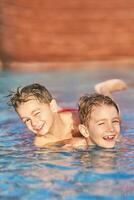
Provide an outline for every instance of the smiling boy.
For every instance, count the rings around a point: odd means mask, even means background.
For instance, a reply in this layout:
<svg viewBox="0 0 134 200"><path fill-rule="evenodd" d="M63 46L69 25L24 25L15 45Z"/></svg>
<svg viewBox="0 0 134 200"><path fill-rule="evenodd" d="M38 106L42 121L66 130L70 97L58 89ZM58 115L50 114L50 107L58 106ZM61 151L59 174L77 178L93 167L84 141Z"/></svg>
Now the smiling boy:
<svg viewBox="0 0 134 200"><path fill-rule="evenodd" d="M109 97L104 95L98 94L93 94L91 95L86 95L81 97L78 104L79 110L79 115L80 121L79 128L80 132L84 137L86 141L86 145L89 146L94 145L99 146L105 148L113 148L119 138L120 134L120 126L121 122L120 118L119 109L116 103Z"/></svg>
<svg viewBox="0 0 134 200"><path fill-rule="evenodd" d="M10 97L11 104L15 109L23 123L24 123L29 130L35 134L34 144L37 146L42 147L46 145L50 145L57 142L70 139L74 135L80 134L79 133L78 127L79 121L78 117L77 112L75 109L71 109L65 110L59 108L56 101L45 87L39 84L32 84L20 89L18 88L16 92L15 93L11 93L11 99Z"/></svg>

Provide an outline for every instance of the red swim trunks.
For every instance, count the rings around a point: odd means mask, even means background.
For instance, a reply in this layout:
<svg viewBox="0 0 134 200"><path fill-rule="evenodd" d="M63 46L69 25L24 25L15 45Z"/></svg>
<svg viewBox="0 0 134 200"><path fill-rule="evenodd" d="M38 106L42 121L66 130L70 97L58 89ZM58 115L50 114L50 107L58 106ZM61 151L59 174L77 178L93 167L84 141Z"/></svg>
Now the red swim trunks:
<svg viewBox="0 0 134 200"><path fill-rule="evenodd" d="M58 111L59 113L64 112L78 112L78 110L74 108L62 108Z"/></svg>

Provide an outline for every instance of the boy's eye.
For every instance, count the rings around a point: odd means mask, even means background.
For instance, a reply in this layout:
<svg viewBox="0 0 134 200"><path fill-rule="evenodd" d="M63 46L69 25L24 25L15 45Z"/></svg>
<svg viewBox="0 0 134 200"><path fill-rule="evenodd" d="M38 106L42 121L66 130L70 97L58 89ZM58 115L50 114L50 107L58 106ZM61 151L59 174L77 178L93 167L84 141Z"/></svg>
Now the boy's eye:
<svg viewBox="0 0 134 200"><path fill-rule="evenodd" d="M29 119L27 119L23 121L25 124L31 120Z"/></svg>
<svg viewBox="0 0 134 200"><path fill-rule="evenodd" d="M37 116L41 113L39 112L38 112L33 115L36 116Z"/></svg>
<svg viewBox="0 0 134 200"><path fill-rule="evenodd" d="M104 122L100 122L102 123L98 123L98 125L104 125Z"/></svg>
<svg viewBox="0 0 134 200"><path fill-rule="evenodd" d="M120 123L120 121L118 120L114 120L113 123Z"/></svg>

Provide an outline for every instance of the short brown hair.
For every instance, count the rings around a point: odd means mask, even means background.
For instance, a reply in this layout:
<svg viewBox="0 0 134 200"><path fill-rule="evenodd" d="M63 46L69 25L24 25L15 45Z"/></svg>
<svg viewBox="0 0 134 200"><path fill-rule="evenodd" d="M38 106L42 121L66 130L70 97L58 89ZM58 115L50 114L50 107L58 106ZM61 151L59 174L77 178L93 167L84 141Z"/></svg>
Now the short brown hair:
<svg viewBox="0 0 134 200"><path fill-rule="evenodd" d="M9 95L7 96L10 97L10 100L8 104L12 106L16 109L20 104L28 101L29 99L29 97L33 97L34 96L39 102L50 103L52 100L53 99L52 96L48 90L43 86L39 84L36 83L32 84L31 84L22 88L19 87L15 90L17 91L11 91Z"/></svg>
<svg viewBox="0 0 134 200"><path fill-rule="evenodd" d="M100 94L94 93L90 95L88 95L88 94L81 97L80 98L78 104L78 109L80 121L81 124L87 125L88 120L90 119L92 110L94 106L100 106L105 104L106 105L114 106L119 114L119 109L116 103L108 96L107 96Z"/></svg>

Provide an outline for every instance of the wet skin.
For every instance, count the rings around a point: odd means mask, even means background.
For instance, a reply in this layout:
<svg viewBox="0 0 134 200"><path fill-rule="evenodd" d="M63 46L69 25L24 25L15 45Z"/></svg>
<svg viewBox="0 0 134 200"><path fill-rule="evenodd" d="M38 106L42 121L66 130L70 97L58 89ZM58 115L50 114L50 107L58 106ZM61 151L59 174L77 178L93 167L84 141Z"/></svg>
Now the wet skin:
<svg viewBox="0 0 134 200"><path fill-rule="evenodd" d="M88 137L88 141L89 145L95 145L106 148L113 148L120 134L120 118L119 114L114 106L104 105L100 105L102 106L97 106L93 108L90 119L89 120L87 124L87 127L83 127L86 129L84 130L86 133L86 137Z"/></svg>
<svg viewBox="0 0 134 200"><path fill-rule="evenodd" d="M47 133L52 129L54 121L54 112L51 107L51 105L45 103L41 103L37 100L34 98L33 98L29 100L28 101L23 103L17 108L17 112L23 122L27 127L28 129L34 133L39 136L45 135Z"/></svg>

